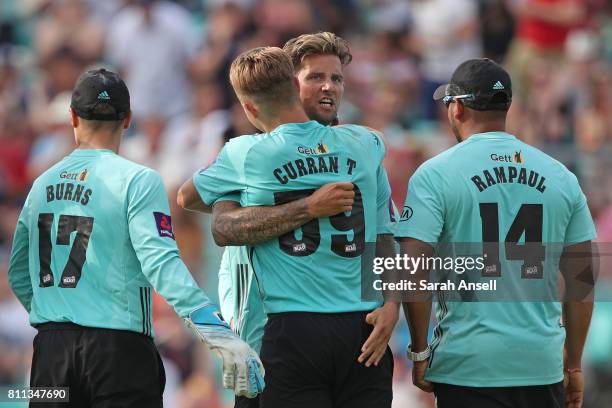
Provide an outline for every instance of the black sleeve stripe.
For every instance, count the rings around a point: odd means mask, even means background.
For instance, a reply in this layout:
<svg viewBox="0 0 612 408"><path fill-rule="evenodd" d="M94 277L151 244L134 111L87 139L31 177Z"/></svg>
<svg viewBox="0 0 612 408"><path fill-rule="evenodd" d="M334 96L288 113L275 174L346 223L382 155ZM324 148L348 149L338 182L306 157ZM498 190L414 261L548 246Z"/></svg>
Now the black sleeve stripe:
<svg viewBox="0 0 612 408"><path fill-rule="evenodd" d="M139 287L140 295L140 302L142 318L142 334L146 334L146 324L145 307L143 297L143 293L145 288L141 287L140 289Z"/></svg>
<svg viewBox="0 0 612 408"><path fill-rule="evenodd" d="M151 290L153 290L150 287L146 288L146 294L147 300L146 304L147 308L147 324L148 328L147 333L148 336L152 336L152 307Z"/></svg>
<svg viewBox="0 0 612 408"><path fill-rule="evenodd" d="M248 247L248 254L249 264L252 269L253 276L255 280L257 287L259 297L263 300L265 296L264 297L265 293L262 290L257 272L254 266L253 259L255 247Z"/></svg>
<svg viewBox="0 0 612 408"><path fill-rule="evenodd" d="M240 310L241 292L242 288L240 283L241 271L241 264L236 265L234 281L236 286L235 291L234 300L233 305L234 303L234 314L238 310ZM239 323L240 315L235 316L231 316L234 318L233 327L234 325L234 329L238 334L239 327Z"/></svg>
<svg viewBox="0 0 612 408"><path fill-rule="evenodd" d="M242 326L242 321L244 317L244 310L246 306L248 294L248 290L247 286L248 282L248 265L244 264L238 264L236 268L236 274L237 272L236 281L237 290L236 293L236 302L237 306L238 314L235 318L235 322L234 323L236 331L239 335L240 329Z"/></svg>

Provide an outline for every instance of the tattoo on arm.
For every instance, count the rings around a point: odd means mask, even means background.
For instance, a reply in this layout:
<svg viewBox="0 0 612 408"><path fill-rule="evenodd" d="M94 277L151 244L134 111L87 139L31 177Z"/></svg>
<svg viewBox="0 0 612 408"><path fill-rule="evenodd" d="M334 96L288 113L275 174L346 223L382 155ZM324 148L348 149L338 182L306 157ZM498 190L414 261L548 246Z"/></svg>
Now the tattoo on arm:
<svg viewBox="0 0 612 408"><path fill-rule="evenodd" d="M212 230L215 241L219 246L238 245L253 245L273 239L298 228L314 218L308 214L308 207L304 198L288 203L275 206L257 206L241 208L236 202L228 201L218 202L213 209L213 221Z"/></svg>

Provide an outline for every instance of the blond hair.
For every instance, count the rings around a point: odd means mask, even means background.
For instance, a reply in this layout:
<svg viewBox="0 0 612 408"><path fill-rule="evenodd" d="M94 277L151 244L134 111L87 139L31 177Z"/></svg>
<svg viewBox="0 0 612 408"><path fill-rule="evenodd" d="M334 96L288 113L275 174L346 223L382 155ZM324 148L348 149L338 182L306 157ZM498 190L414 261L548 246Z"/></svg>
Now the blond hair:
<svg viewBox="0 0 612 408"><path fill-rule="evenodd" d="M298 93L294 81L294 70L288 55L281 49L277 47L258 47L242 53L232 62L230 70L230 81L237 95L249 97L260 103L268 105L284 105L298 99Z"/></svg>
<svg viewBox="0 0 612 408"><path fill-rule="evenodd" d="M312 55L334 55L338 57L343 67L349 64L352 59L348 43L347 41L331 32L317 32L319 33L303 34L287 41L282 49L288 54L292 61L295 70L298 71L305 58Z"/></svg>

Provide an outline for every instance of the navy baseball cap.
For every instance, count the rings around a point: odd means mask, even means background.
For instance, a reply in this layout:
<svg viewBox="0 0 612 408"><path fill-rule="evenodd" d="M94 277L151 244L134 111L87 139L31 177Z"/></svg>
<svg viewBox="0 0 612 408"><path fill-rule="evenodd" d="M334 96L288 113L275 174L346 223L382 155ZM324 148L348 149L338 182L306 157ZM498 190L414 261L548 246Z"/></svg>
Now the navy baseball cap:
<svg viewBox="0 0 612 408"><path fill-rule="evenodd" d="M103 69L90 70L82 74L77 81L71 97L71 107L79 117L89 120L112 121L124 120L128 115L130 111L130 97L128 89L123 80L116 73Z"/></svg>
<svg viewBox="0 0 612 408"><path fill-rule="evenodd" d="M450 83L442 85L436 89L433 95L434 100L442 99L447 106L454 99L461 99L463 104L467 107L475 110L484 111L492 110L505 111L509 109L512 99L512 86L510 76L502 66L487 58L468 60L459 65L453 74Z"/></svg>

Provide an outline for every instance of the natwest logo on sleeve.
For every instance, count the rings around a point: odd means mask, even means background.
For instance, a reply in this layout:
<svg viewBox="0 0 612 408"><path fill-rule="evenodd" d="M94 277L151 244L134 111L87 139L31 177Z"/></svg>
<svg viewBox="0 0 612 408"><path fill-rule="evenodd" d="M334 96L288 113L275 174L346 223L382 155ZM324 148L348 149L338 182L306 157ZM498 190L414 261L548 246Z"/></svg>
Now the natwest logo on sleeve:
<svg viewBox="0 0 612 408"><path fill-rule="evenodd" d="M160 212L153 212L158 232L161 237L167 237L175 239L172 227L171 220L171 216L165 214Z"/></svg>

